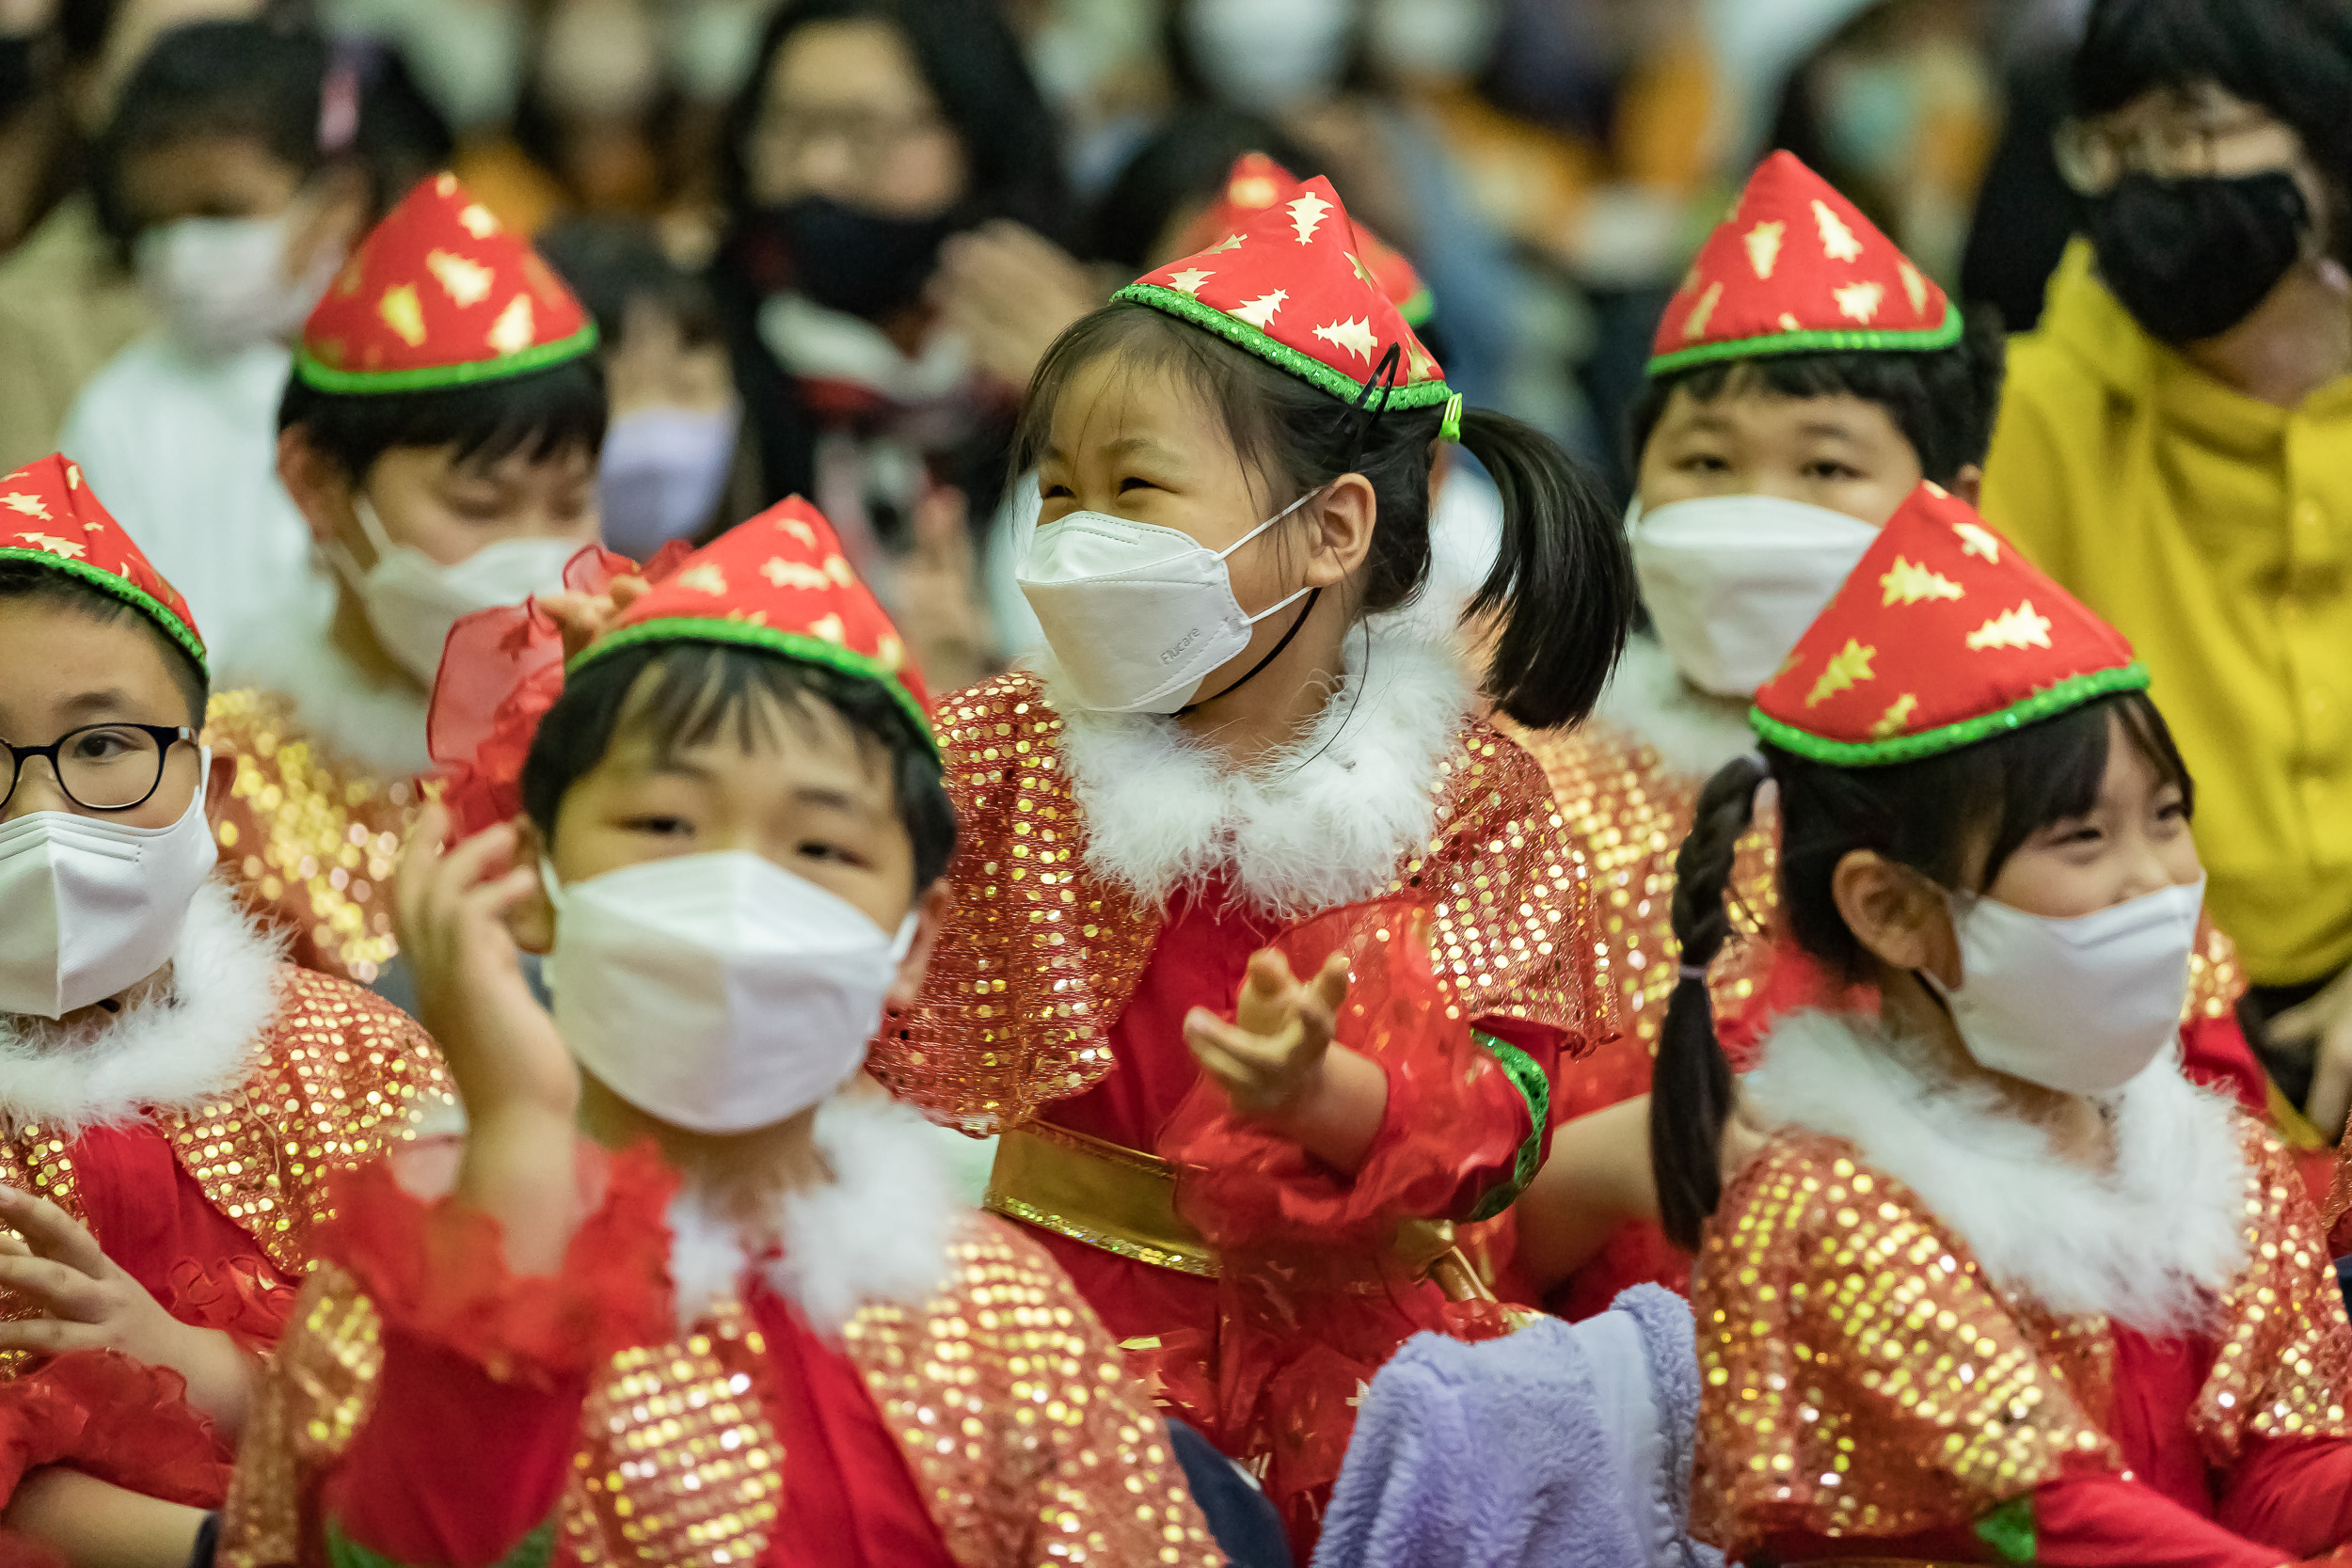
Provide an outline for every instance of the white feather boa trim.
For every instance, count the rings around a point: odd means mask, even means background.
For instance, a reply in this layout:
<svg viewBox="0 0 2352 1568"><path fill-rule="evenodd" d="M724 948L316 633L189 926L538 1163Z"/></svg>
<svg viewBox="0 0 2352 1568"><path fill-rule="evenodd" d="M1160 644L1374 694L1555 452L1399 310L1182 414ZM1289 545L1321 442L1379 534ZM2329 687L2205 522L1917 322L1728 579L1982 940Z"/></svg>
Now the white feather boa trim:
<svg viewBox="0 0 2352 1568"><path fill-rule="evenodd" d="M1050 651L1037 658L1048 700L1062 721L1059 754L1086 822L1089 867L1154 907L1223 873L1243 908L1287 921L1374 895L1391 880L1401 856L1427 841L1435 820L1437 771L1470 705L1471 689L1456 650L1406 624L1384 619L1349 633L1345 679L1305 738L1250 768L1239 769L1165 717L1088 711L1068 701Z"/></svg>
<svg viewBox="0 0 2352 1568"><path fill-rule="evenodd" d="M2115 1167L2103 1176L2056 1153L2045 1132L2003 1112L1987 1087L1931 1081L1915 1066L1915 1056L1864 1020L1807 1011L1784 1020L1767 1040L1760 1066L1743 1079L1741 1093L1768 1121L1793 1123L1851 1142L1870 1165L1905 1182L1970 1245L1993 1280L2064 1315L2098 1313L2153 1337L2208 1328L2216 1301L2248 1262L2236 1213L2247 1177L2237 1114L2230 1102L2189 1083L2170 1051L2107 1100L2115 1144Z"/></svg>
<svg viewBox="0 0 2352 1568"><path fill-rule="evenodd" d="M1673 771L1705 780L1734 758L1755 751L1758 743L1745 718L1745 705L1700 692L1685 681L1656 637L1637 634L1629 639L1596 712L1598 719L1653 748Z"/></svg>
<svg viewBox="0 0 2352 1568"><path fill-rule="evenodd" d="M797 1307L819 1333L836 1337L862 1307L878 1301L917 1308L939 1294L949 1275L948 1245L970 1212L961 1205L933 1129L906 1105L863 1089L838 1092L818 1108L814 1144L834 1177L826 1186L779 1195L766 1228L780 1240L780 1255L755 1265L765 1282ZM673 1237L671 1264L681 1332L741 1288L755 1265L738 1226L713 1213L703 1196L689 1188L675 1199L668 1216Z"/></svg>
<svg viewBox="0 0 2352 1568"><path fill-rule="evenodd" d="M118 1015L69 1030L40 1017L0 1014L0 1117L14 1127L36 1122L68 1138L92 1127L133 1123L150 1109L190 1111L234 1090L249 1073L279 1006L280 941L271 938L238 906L225 886L215 879L199 887L172 958L171 984Z"/></svg>

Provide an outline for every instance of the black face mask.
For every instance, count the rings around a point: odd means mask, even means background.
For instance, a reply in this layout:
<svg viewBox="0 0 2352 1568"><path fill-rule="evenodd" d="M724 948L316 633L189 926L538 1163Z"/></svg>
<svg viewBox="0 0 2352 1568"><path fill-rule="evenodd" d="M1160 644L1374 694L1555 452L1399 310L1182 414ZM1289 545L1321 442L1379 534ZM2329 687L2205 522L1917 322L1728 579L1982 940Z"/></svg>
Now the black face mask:
<svg viewBox="0 0 2352 1568"><path fill-rule="evenodd" d="M906 220L873 214L819 196L760 211L755 221L773 234L787 261L791 286L822 307L875 322L917 300L935 267L940 247L954 229L951 216Z"/></svg>
<svg viewBox="0 0 2352 1568"><path fill-rule="evenodd" d="M2152 335L2175 346L2216 336L2245 320L2301 257L2311 213L2300 190L2289 173L2275 171L2238 177L2161 181L2143 173L2127 173L2110 192L2090 202L2090 228L2102 276L2121 302Z"/></svg>

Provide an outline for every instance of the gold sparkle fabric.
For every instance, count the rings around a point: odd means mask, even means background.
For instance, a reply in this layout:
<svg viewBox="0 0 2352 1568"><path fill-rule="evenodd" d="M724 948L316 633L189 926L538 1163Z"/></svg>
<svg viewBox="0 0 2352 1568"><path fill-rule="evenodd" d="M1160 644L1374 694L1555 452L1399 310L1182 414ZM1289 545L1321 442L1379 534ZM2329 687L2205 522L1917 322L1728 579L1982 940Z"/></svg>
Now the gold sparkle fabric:
<svg viewBox="0 0 2352 1568"><path fill-rule="evenodd" d="M1989 1278L1966 1243L1902 1183L1863 1163L1851 1144L1807 1131L1781 1131L1729 1184L1703 1240L1693 1295L1702 1378L1692 1529L1736 1557L1772 1534L1854 1538L1863 1556L1870 1539L1967 1527L2000 1504L2055 1478L2068 1458L2122 1466L2105 1426L2112 1397L2112 1337L2104 1317L2058 1317ZM2242 1214L2249 1262L2217 1307L2217 1359L2190 1417L2209 1464L2226 1470L2250 1438L2345 1437L2352 1338L2315 1216L2283 1151L2249 1118L2240 1118L2247 1174Z"/></svg>
<svg viewBox="0 0 2352 1568"><path fill-rule="evenodd" d="M868 1063L881 1081L935 1118L980 1134L1026 1122L1044 1105L1090 1087L1112 1069L1110 1029L1132 994L1159 933L1160 914L1086 866L1086 830L1058 753L1060 726L1035 674L1017 671L945 698L934 713L961 836L949 879L955 900L917 1003L887 1019ZM1610 996L1599 988L1586 872L1534 759L1486 725L1465 723L1432 783L1438 802L1430 843L1407 851L1380 897L1419 896L1432 911L1433 959L1468 1016L1504 1016L1564 1030L1572 1054L1611 1036L1616 1025Z"/></svg>
<svg viewBox="0 0 2352 1568"><path fill-rule="evenodd" d="M370 985L396 951L390 882L402 841L422 804L417 784L406 778L382 778L329 752L303 729L289 700L270 692L233 690L213 695L203 737L215 755L234 758L236 777L217 831L221 866L244 901L272 926L292 935L294 960L307 967Z"/></svg>
<svg viewBox="0 0 2352 1568"><path fill-rule="evenodd" d="M918 1308L869 1304L846 1327L842 1343L907 1461L950 1555L964 1568L1044 1568L1064 1563L1215 1568L1222 1562L1141 1386L1129 1381L1100 1323L1041 1249L999 1222L976 1216L952 1244L950 1278L939 1297ZM789 1463L759 1400L769 1371L763 1337L739 1301L721 1304L671 1344L629 1348L612 1358L585 1402L573 1478L559 1506L559 1561L589 1565L628 1563L736 1568L757 1562L793 1526L779 1514ZM247 1425L215 1560L226 1568L278 1568L318 1561L316 1503L325 1478L365 1419L381 1370L380 1318L348 1273L324 1265L310 1280Z"/></svg>

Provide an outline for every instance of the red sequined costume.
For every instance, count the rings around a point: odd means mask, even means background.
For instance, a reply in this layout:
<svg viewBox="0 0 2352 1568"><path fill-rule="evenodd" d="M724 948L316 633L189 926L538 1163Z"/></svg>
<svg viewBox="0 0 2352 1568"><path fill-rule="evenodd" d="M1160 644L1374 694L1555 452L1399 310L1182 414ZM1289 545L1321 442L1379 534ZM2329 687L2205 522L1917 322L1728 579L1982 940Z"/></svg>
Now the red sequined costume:
<svg viewBox="0 0 2352 1568"><path fill-rule="evenodd" d="M2352 1338L2317 1217L2285 1152L2252 1120L2158 1062L2107 1103L2113 1168L2097 1175L2058 1154L2042 1130L1940 1085L1932 1069L1854 1014L1792 1017L1772 1033L1745 1090L1779 1129L1727 1186L1705 1234L1693 1296L1703 1375L1693 1528L1738 1558L1788 1561L1872 1559L2259 1568L2326 1553L2352 1539L2352 1446L2345 1407Z"/></svg>
<svg viewBox="0 0 2352 1568"><path fill-rule="evenodd" d="M1155 1417L1087 1307L1041 1250L998 1220L966 1214L938 1227L938 1284L909 1302L869 1297L839 1325L824 1325L760 1262L734 1268L706 1303L681 1313L667 1275L686 1272L664 1211L675 1183L647 1150L608 1159L590 1148L582 1171L605 1189L554 1279L510 1276L496 1223L468 1208L413 1198L379 1165L344 1187L344 1211L247 1433L216 1560L225 1565L399 1563L443 1568L515 1563L1012 1568L1046 1563L1220 1564ZM880 1099L828 1105L851 1141L819 1140L851 1193L869 1161L920 1157L931 1134ZM857 1270L871 1228L844 1231L820 1274ZM919 1228L927 1216L897 1213L867 1218ZM786 1248L810 1261L787 1224Z"/></svg>
<svg viewBox="0 0 2352 1568"><path fill-rule="evenodd" d="M1518 747L1463 717L1468 692L1445 651L1376 635L1366 659L1381 676L1351 726L1343 692L1295 765L1269 764L1276 785L1233 781L1163 720L1056 710L1040 677L1019 672L945 699L936 716L962 833L950 879L956 901L917 1006L887 1022L872 1068L897 1093L967 1132L1003 1133L989 1205L1033 1227L1169 1407L1259 1471L1305 1543L1345 1449L1359 1386L1409 1334L1428 1327L1475 1337L1503 1325L1449 1256L1428 1278L1454 1223L1499 1212L1541 1164L1559 1065L1610 1032L1606 1001L1594 989L1583 881L1538 769ZM1351 1180L1232 1112L1185 1049L1181 1022L1195 1006L1230 1015L1250 954L1272 943L1304 974L1338 950L1354 958L1351 998L1337 1038L1379 1062L1390 1083L1386 1118L1363 1165Z"/></svg>

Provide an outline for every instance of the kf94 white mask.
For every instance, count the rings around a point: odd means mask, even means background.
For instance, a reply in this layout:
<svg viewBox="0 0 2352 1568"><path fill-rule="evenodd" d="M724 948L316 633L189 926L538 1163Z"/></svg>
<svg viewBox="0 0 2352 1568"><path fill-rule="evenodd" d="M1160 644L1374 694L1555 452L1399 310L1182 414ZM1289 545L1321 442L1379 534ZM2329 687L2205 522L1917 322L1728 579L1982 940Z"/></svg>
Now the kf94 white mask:
<svg viewBox="0 0 2352 1568"><path fill-rule="evenodd" d="M1632 553L1642 593L1661 642L1677 669L1693 686L1716 695L1747 699L1774 675L1803 635L1851 574L1879 531L1868 524L1827 509L1768 496L1740 494L1675 502L1631 518Z"/></svg>
<svg viewBox="0 0 2352 1568"><path fill-rule="evenodd" d="M184 218L141 234L134 252L139 281L176 340L200 355L216 357L291 337L303 324L343 263L340 246L321 245L303 275L289 280L282 273L300 205L271 218Z"/></svg>
<svg viewBox="0 0 2352 1568"><path fill-rule="evenodd" d="M2177 1037L2205 883L2202 877L2194 884L2173 886L2071 920L2035 915L1981 895L1947 894L1961 953L1963 984L1951 989L1923 972L1923 977L1947 1003L1966 1050L1982 1067L2063 1092L2096 1096L2119 1089L2149 1066Z"/></svg>
<svg viewBox="0 0 2352 1568"><path fill-rule="evenodd" d="M839 896L754 854L730 850L643 863L560 887L550 866L542 873L558 918L547 974L558 1028L580 1065L632 1105L673 1125L707 1133L733 1133L771 1125L824 1101L857 1070L882 1016L886 996L917 929L912 912L894 937Z"/></svg>
<svg viewBox="0 0 2352 1568"><path fill-rule="evenodd" d="M202 781L209 774L210 749L199 749L199 787L183 816L167 828L138 828L66 812L38 811L0 825L0 1013L32 1014L53 1020L112 996L160 970L176 951L193 897L216 863L217 852L204 811Z"/></svg>
<svg viewBox="0 0 2352 1568"><path fill-rule="evenodd" d="M374 565L363 569L340 541L327 546L334 566L359 597L368 623L388 653L424 687L434 684L450 630L464 616L483 610L517 604L533 594L561 591L565 565L585 546L574 540L517 537L490 544L456 564L443 565L415 547L390 542L371 501L362 494L356 501L357 520L375 553Z"/></svg>
<svg viewBox="0 0 2352 1568"><path fill-rule="evenodd" d="M1254 616L1244 613L1232 591L1227 559L1321 493L1310 492L1221 551L1213 551L1180 531L1088 511L1035 527L1016 578L1079 705L1095 711L1168 714L1186 706L1207 676L1248 648L1253 626L1311 592L1304 587Z"/></svg>

